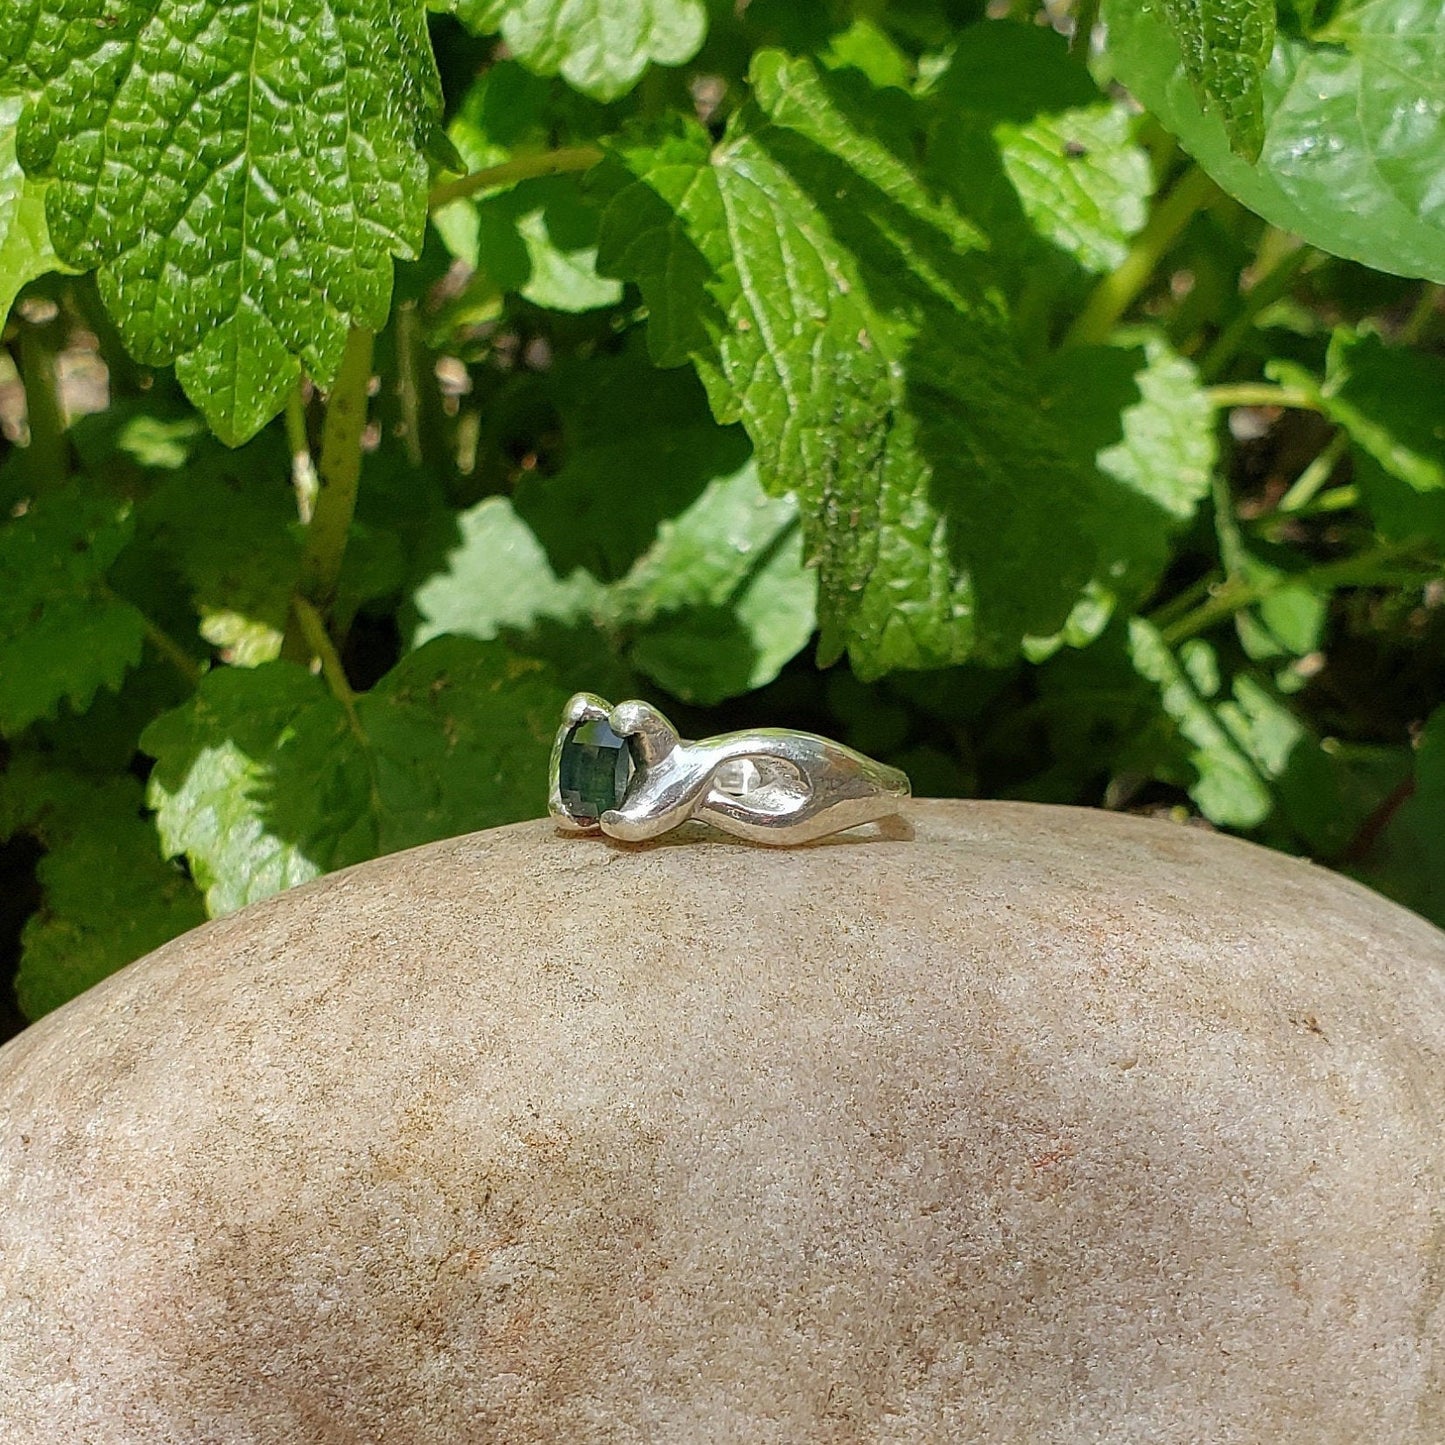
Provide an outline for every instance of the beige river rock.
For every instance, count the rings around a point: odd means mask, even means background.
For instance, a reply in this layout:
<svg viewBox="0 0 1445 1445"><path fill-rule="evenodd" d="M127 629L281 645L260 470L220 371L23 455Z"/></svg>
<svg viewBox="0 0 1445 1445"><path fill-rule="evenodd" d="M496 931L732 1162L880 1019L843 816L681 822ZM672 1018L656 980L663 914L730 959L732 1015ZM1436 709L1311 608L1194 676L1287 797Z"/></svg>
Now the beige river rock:
<svg viewBox="0 0 1445 1445"><path fill-rule="evenodd" d="M1083 811L992 803L917 803L914 837L840 841L792 852L697 840L631 850L526 824L429 846L329 877L196 931L134 965L0 1049L0 1440L7 1445L470 1445L474 1442L1268 1442L1273 1445L1444 1441L1445 935L1356 885L1309 865L1198 830Z"/></svg>

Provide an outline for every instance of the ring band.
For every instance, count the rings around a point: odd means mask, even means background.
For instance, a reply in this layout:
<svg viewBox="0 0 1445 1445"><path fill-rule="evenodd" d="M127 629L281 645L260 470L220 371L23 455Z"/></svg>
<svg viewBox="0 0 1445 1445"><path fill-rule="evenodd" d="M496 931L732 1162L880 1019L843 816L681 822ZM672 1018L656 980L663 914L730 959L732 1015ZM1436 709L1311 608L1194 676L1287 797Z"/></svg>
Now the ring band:
<svg viewBox="0 0 1445 1445"><path fill-rule="evenodd" d="M655 838L696 817L750 842L778 846L799 844L894 815L911 791L907 775L836 742L810 733L779 729L734 732L695 742L681 739L667 717L645 702L633 699L613 706L594 694L578 692L566 705L551 755L549 808L560 829L572 833L603 833L620 841L637 842Z"/></svg>

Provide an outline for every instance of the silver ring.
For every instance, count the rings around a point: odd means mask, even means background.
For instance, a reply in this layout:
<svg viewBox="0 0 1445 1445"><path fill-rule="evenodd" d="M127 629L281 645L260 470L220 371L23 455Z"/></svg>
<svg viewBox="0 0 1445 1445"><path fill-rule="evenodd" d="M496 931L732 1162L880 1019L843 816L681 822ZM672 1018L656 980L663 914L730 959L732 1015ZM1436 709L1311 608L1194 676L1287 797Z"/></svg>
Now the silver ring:
<svg viewBox="0 0 1445 1445"><path fill-rule="evenodd" d="M570 833L602 833L627 843L653 839L696 817L754 843L785 846L803 843L896 814L911 790L906 774L833 741L810 733L776 729L735 732L696 742L683 740L666 717L646 702L631 699L614 706L592 693L577 693L567 703L551 755L549 808L560 829Z"/></svg>

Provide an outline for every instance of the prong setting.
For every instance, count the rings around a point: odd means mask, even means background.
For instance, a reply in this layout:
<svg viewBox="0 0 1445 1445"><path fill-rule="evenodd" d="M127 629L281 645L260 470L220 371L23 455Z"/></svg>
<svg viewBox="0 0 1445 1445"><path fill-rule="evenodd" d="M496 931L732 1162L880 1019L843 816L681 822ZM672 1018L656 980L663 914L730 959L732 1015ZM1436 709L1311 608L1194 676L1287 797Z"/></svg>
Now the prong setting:
<svg viewBox="0 0 1445 1445"><path fill-rule="evenodd" d="M608 724L612 709L608 702L595 694L580 692L573 695L563 709L562 721L554 740L549 766L549 811L561 831L577 834L594 834L601 831L600 817L581 816L564 795L563 780L564 753L577 729L588 723Z"/></svg>

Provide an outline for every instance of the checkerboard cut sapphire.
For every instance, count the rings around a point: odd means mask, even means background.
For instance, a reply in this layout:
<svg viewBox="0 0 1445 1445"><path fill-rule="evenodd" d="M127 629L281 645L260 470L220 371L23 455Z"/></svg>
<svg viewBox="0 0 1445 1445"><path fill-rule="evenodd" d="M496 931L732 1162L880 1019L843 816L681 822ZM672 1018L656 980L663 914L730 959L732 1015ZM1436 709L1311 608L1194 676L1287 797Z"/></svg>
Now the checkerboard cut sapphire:
<svg viewBox="0 0 1445 1445"><path fill-rule="evenodd" d="M633 771L633 762L627 741L616 734L604 719L588 719L572 727L563 739L558 766L558 782L561 802L572 818L581 823L596 823L605 812L620 805Z"/></svg>

